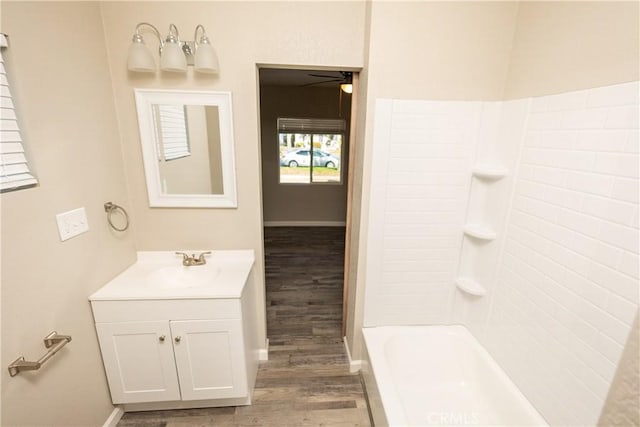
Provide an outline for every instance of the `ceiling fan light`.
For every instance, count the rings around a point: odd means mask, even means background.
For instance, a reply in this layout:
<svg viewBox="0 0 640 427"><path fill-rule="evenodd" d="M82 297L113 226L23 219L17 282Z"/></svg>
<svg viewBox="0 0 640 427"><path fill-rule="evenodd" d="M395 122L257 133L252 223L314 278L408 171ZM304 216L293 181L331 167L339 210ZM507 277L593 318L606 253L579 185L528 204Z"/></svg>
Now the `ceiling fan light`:
<svg viewBox="0 0 640 427"><path fill-rule="evenodd" d="M340 85L341 90L346 93L351 94L352 94L353 90L353 85L350 83L344 83Z"/></svg>

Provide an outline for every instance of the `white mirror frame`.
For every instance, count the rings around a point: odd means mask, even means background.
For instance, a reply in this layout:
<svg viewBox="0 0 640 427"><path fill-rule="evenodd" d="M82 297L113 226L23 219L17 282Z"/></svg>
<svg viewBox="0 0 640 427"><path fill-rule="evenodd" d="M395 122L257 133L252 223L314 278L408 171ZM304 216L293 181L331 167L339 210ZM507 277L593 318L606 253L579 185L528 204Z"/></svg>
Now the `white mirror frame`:
<svg viewBox="0 0 640 427"><path fill-rule="evenodd" d="M168 90L142 89L134 89L138 118L140 136L149 202L150 207L218 208L237 208L234 146L231 92ZM223 194L171 194L163 193L161 183L160 173L157 160L159 156L157 152L158 147L155 141L155 133L153 117L153 107L157 104L175 104L213 106L218 107L220 127L220 139L222 163Z"/></svg>

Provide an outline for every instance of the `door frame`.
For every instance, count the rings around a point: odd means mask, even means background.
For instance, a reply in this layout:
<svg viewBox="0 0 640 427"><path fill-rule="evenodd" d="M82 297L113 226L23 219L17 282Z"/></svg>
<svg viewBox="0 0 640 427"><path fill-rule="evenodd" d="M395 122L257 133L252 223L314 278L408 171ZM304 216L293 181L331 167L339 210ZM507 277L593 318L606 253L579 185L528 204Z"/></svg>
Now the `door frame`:
<svg viewBox="0 0 640 427"><path fill-rule="evenodd" d="M347 195L345 235L345 242L343 288L342 332L342 336L346 337L348 304L348 296L350 272L351 242L353 194L356 154L356 148L357 110L357 105L359 82L359 72L353 72L352 77L352 92L349 136L347 180Z"/></svg>
<svg viewBox="0 0 640 427"><path fill-rule="evenodd" d="M345 243L344 264L342 310L342 336L346 336L348 303L348 293L350 273L349 269L352 246L351 240L353 193L356 153L356 127L359 73L362 71L362 67L334 66L292 65L280 64L256 63L256 82L258 134L258 144L260 163L260 169L262 169L261 113L260 102L261 89L260 82L260 70L264 68L287 69L293 70L346 71L352 72L352 82L351 117L348 138L348 167L346 171L346 181L347 189L345 223ZM262 225L264 229L264 215L263 210L264 202L262 192L263 185L262 178L262 173L260 173L260 185L261 193L260 202ZM264 231L261 236L263 253L264 253ZM264 279L266 296L266 272Z"/></svg>

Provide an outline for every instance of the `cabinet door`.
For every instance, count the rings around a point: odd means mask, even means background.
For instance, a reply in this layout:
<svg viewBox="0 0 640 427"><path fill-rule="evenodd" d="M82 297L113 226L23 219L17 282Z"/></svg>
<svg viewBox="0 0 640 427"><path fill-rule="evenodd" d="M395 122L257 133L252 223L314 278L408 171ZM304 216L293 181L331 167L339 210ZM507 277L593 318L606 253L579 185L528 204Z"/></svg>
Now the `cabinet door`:
<svg viewBox="0 0 640 427"><path fill-rule="evenodd" d="M104 365L114 404L127 403L180 400L180 392L173 353L169 322L165 321L151 322L97 323L96 327L102 352Z"/></svg>
<svg viewBox="0 0 640 427"><path fill-rule="evenodd" d="M179 321L170 321L172 334L174 341L174 350L183 400L193 400L243 397L247 395L247 385L243 338L240 318L225 320Z"/></svg>

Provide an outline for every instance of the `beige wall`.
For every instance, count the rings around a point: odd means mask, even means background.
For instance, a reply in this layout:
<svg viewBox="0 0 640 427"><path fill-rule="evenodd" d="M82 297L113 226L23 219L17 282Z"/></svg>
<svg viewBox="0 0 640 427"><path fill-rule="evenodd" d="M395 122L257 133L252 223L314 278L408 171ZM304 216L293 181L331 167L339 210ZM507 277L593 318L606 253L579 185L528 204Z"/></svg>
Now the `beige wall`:
<svg viewBox="0 0 640 427"><path fill-rule="evenodd" d="M41 338L52 330L73 335L73 341L40 371L9 378L5 368L2 372L2 425L100 425L112 411L86 296L135 260L134 250L189 248L254 248L257 255L255 288L264 301L259 136L256 64L277 64L306 67L363 67L360 89L355 184L353 247L360 248L360 256L349 261L358 268L357 287L350 287L347 334L354 358L359 358L364 270L372 133L376 97L432 99L490 100L543 94L638 79L638 3L533 2L520 5L514 2L195 2L15 3L2 1L2 30L11 35L11 48L6 51L9 72L13 74L28 150L41 185L36 188L2 195L2 367L18 356L39 357L43 349ZM173 209L148 207L133 93L135 87L148 88L225 90L233 93L238 199L238 209ZM136 23L153 22L164 33L173 21L188 39L197 23L205 25L220 58L221 72L217 77L194 75L137 75L126 71L126 53ZM66 242L59 242L54 214L81 206L86 206L91 231ZM101 204L109 200L126 206L132 218L132 229L122 235L109 231ZM265 319L262 305L255 326L264 341ZM322 27L309 32L308 22L322 22ZM145 40L155 49L156 43L150 33ZM51 40L56 49L48 49L46 41Z"/></svg>
<svg viewBox="0 0 640 427"><path fill-rule="evenodd" d="M134 205L134 216L139 223L137 242L140 249L167 249L179 244L186 246L223 248L247 247L256 249L261 260L260 158L256 72L256 63L268 63L362 66L362 18L364 2L337 2L328 4L320 2L271 3L259 2L108 2L102 6L118 115L120 121L127 176ZM238 195L238 209L150 209L147 204L135 109L132 91L134 87L197 88L212 90L230 90L233 94L233 109ZM220 59L220 76L193 75L191 69L186 77L169 75L141 76L126 72L126 52L135 24L142 21L152 22L164 31L172 21L184 32L191 31L198 22L204 24ZM324 23L322 34L322 49L318 48L317 33L307 31L305 25L292 37L292 22L306 22L311 19ZM154 42L151 36L146 36L147 43L152 46Z"/></svg>
<svg viewBox="0 0 640 427"><path fill-rule="evenodd" d="M352 185L350 205L351 213L347 221L347 231L349 235L349 253L345 263L348 280L344 303L346 307L343 311L345 318L343 318L346 341L353 359L358 360L362 358L362 337L361 330L363 323L365 284L364 280L359 280L359 262L364 266L366 259L366 251L360 246L361 242L366 242L365 236L368 216L363 214L363 178L365 151L365 131L368 95L368 66L359 73L354 83L354 106L355 131L352 137L353 163ZM370 55L369 48L370 44L371 2L368 2L365 12L365 39L364 62L368 65Z"/></svg>
<svg viewBox="0 0 640 427"><path fill-rule="evenodd" d="M501 100L508 69L519 2L449 1L400 2L372 1L369 70L369 106L379 97L410 99L479 100Z"/></svg>
<svg viewBox="0 0 640 427"><path fill-rule="evenodd" d="M505 99L514 99L532 96L539 96L638 80L640 71L639 57L640 47L640 30L639 25L640 3L636 1L619 2L615 1L570 1L536 2L521 2L511 59L511 67L505 90Z"/></svg>
<svg viewBox="0 0 640 427"><path fill-rule="evenodd" d="M263 262L260 154L258 112L257 64L299 65L308 68L338 66L354 68L363 66L364 1L344 2L110 2L102 3L102 12L121 135L126 173L132 204L132 217L136 224L136 244L139 250L154 250L182 248L203 248L224 249L247 248L256 250L256 289L259 293L259 299L264 300L264 267ZM238 209L152 209L148 207L133 93L135 87L178 89L182 88L231 91L233 95L233 110L238 200ZM218 76L194 75L192 69L185 75L137 75L126 71L126 54L135 26L138 22L151 22L164 33L172 22L188 37L198 23L203 24L218 54L221 72ZM263 343L266 335L264 306L261 306L258 328ZM150 34L144 38L154 49L157 43ZM309 30L308 22L323 23Z"/></svg>
<svg viewBox="0 0 640 427"><path fill-rule="evenodd" d="M277 117L290 117L337 118L339 114L339 88L313 88L274 86L262 86L261 91L261 126L263 211L264 221L285 222L317 221L322 222L344 222L346 214L346 173L348 166L348 140L345 139L341 169L343 176L343 183L339 185L333 184L304 185L286 184L279 184L279 159L277 125ZM349 123L350 96L344 95L342 99L343 118Z"/></svg>
<svg viewBox="0 0 640 427"><path fill-rule="evenodd" d="M101 426L112 410L87 296L135 260L133 230L117 234L108 228L103 207L104 202L112 201L131 210L132 204L128 199L99 7L96 2L43 3L2 1L2 30L10 35L10 48L4 50L24 130L23 134L40 186L36 188L2 194L2 362L2 426L30 425ZM10 379L5 366L22 354L30 361L39 358L46 351L41 339L53 330L71 335L73 340L37 372L26 372ZM83 206L86 208L90 231L65 242L59 242L55 214Z"/></svg>
<svg viewBox="0 0 640 427"><path fill-rule="evenodd" d="M3 370L2 407L3 425L101 425L112 410L87 299L88 295L135 260L134 250L173 249L177 247L210 248L254 248L257 254L255 289L263 301L263 270L256 64L300 65L310 67L362 67L364 1L338 3L304 2L299 3L225 2L2 3L3 31L10 33L13 40L9 63L18 77L16 92L25 118L25 134L35 169L42 184L39 188L2 195L2 267L2 347L3 367L20 354L36 358L43 352L41 338L53 329L73 335L73 342L37 373L29 373L10 379ZM238 193L238 209L148 209L133 93L133 87L192 88L228 90L233 93ZM188 35L199 22L205 25L217 51L222 70L219 76L169 75L141 76L126 72L126 53L135 25L147 20L165 31L171 21ZM62 244L58 240L54 214L81 206L86 206L91 231ZM129 208L133 229L121 236L108 231L102 206L108 199ZM295 34L291 22L323 21L321 49L318 34L303 27ZM255 326L263 342L265 334L264 304L260 306ZM45 49L43 42L55 35L56 49ZM156 42L148 35L149 45Z"/></svg>
<svg viewBox="0 0 640 427"><path fill-rule="evenodd" d="M389 2L373 1L371 6L367 48L368 58L363 80L366 111L358 110L367 117L365 126L358 124L362 142L356 165L362 168L356 180L356 195L361 188L361 196L354 202L355 211L361 215L355 222L352 237L359 237L355 247L358 251L356 288L350 285L349 291L347 337L353 359L360 359L362 342L361 332L364 298L369 196L375 103L377 98L468 100L501 100L509 66L509 59L518 9L517 2ZM351 265L357 262L352 258Z"/></svg>
<svg viewBox="0 0 640 427"><path fill-rule="evenodd" d="M223 194L224 190L223 186L222 163L222 158L220 130L219 110L217 106L206 106L205 111L208 140L208 149L210 170L211 194Z"/></svg>
<svg viewBox="0 0 640 427"><path fill-rule="evenodd" d="M348 312L347 337L354 359L360 357L363 297L366 280L364 273L366 257L369 185L375 99L380 97L437 100L500 100L542 95L639 80L639 3L607 1L598 2L562 1L545 2L388 2L372 0L365 45L368 52L363 82L366 86L366 120L363 139L364 151L358 160L362 166L362 192L354 207L363 207L356 221L359 227L357 270L357 290L351 285Z"/></svg>

